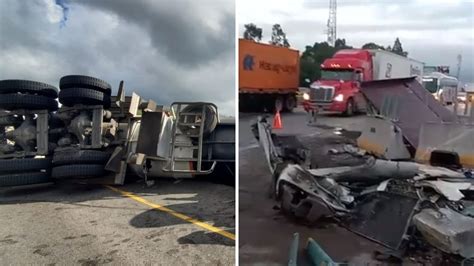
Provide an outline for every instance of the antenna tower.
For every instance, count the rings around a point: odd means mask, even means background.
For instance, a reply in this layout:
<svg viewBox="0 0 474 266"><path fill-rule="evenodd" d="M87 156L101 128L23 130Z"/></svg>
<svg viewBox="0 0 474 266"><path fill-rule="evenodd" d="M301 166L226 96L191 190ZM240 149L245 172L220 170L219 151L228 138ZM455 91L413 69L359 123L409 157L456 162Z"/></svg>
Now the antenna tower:
<svg viewBox="0 0 474 266"><path fill-rule="evenodd" d="M337 14L336 16L337 8L337 1L335 0L329 0L329 16L327 24L327 40L328 44L334 47L335 46L336 38L336 20Z"/></svg>

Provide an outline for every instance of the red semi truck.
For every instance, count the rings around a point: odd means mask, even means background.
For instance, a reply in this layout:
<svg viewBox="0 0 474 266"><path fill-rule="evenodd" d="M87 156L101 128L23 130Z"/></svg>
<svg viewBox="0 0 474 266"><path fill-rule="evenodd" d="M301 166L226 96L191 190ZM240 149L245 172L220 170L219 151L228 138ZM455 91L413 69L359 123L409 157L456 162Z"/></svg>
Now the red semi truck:
<svg viewBox="0 0 474 266"><path fill-rule="evenodd" d="M359 111L364 111L365 107L365 102L358 92L360 87L360 82L366 81L401 78L417 76L420 83L423 73L423 63L418 61L389 52L381 50L345 49L335 53L333 57L325 60L321 66L321 78L311 84L308 92L303 95L303 107L307 112L315 110L322 110L338 112L350 115Z"/></svg>

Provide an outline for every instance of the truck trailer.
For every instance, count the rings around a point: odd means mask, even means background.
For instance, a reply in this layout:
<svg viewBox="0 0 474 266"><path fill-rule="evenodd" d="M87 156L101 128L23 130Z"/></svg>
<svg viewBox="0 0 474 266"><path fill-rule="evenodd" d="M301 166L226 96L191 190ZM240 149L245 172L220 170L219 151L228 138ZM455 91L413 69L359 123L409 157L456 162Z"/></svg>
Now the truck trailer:
<svg viewBox="0 0 474 266"><path fill-rule="evenodd" d="M19 80L0 80L0 187L5 187L67 181L83 183L122 184L129 178L137 177L147 180L161 178L192 178L217 174L223 183L233 183L235 166L235 121L220 118L216 104L204 102L175 102L168 107L156 104L153 100L145 100L135 93L130 96L126 96L123 80L119 86L116 96L111 94L112 90L109 83L93 77L77 75L61 77L59 90L53 86L35 81Z"/></svg>
<svg viewBox="0 0 474 266"><path fill-rule="evenodd" d="M303 95L303 105L306 111L323 110L343 113L349 115L365 110L365 105L364 100L359 93L361 82L379 80L402 78L416 76L418 81L421 83L423 74L423 63L415 60L382 50L348 49L344 49L335 53L333 57L325 60L321 66L321 78L310 85L309 93Z"/></svg>
<svg viewBox="0 0 474 266"><path fill-rule="evenodd" d="M299 78L299 51L288 48L254 42L249 40L239 39L239 105L240 111L245 111L251 109L265 109L269 111L277 109L285 111L291 111L297 106L296 93L298 92Z"/></svg>

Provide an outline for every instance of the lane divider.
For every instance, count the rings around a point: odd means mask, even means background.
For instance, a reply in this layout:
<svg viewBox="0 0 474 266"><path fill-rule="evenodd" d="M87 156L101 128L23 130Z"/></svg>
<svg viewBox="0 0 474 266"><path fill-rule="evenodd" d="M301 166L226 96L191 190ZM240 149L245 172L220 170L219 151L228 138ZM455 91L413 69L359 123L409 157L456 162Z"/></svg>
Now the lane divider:
<svg viewBox="0 0 474 266"><path fill-rule="evenodd" d="M198 220L181 213L175 211L171 209L158 204L153 203L149 201L130 192L125 191L109 185L104 185L108 188L125 196L150 207L156 210L162 211L167 213L177 218L193 224L197 226L218 234L227 238L235 241L235 235L220 228L215 227L207 223Z"/></svg>

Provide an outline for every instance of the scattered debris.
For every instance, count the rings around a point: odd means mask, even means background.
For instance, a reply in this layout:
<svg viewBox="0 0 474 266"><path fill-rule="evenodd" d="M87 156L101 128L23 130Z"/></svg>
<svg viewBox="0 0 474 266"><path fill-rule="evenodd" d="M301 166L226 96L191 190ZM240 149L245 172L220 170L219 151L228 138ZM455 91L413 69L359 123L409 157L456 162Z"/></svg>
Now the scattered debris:
<svg viewBox="0 0 474 266"><path fill-rule="evenodd" d="M471 183L467 182L448 182L440 180L437 180L433 181L422 181L417 183L416 185L420 187L424 187L426 186L430 187L434 189L439 193L446 197L448 200L453 201L458 201L464 198L464 194L459 190L466 190L470 189L471 185Z"/></svg>
<svg viewBox="0 0 474 266"><path fill-rule="evenodd" d="M416 227L430 244L445 252L449 253L458 254L466 258L474 258L474 218L468 217L452 210L448 208L440 208L439 210L429 209L424 209L413 217L413 221Z"/></svg>
<svg viewBox="0 0 474 266"><path fill-rule="evenodd" d="M344 265L334 262L333 260L320 246L316 241L311 238L309 238L307 244L307 252L309 256L312 265L327 265L327 266Z"/></svg>
<svg viewBox="0 0 474 266"><path fill-rule="evenodd" d="M412 248L424 249L434 246L438 255L415 256L413 261L423 260L428 261L433 257L444 260L446 253L459 255L465 258L474 257L474 184L472 169L462 169L451 163L443 164L442 160L437 160L437 165L443 166L426 165L411 161L393 161L384 159L389 153L382 157L373 157L367 151L351 145L328 149L328 156L339 154L348 154L350 158L357 158L364 163L353 166L342 166L326 168L314 168L307 162L311 151L298 141L296 146L287 141L283 145L281 139L288 139L290 136L278 136L272 133L269 123L264 119L260 119L253 128L257 128L256 136L265 152L270 169L273 174L271 185L273 194L280 205L277 209L301 221L312 225L327 220L338 223L353 232L392 249L396 255L378 256L382 259L400 259ZM312 249L311 260L317 265L334 265L331 259L314 241L308 244ZM429 115L443 113L439 110L432 110ZM288 154L300 155L292 159ZM391 156L397 157L395 152ZM451 161L452 157L446 156Z"/></svg>

